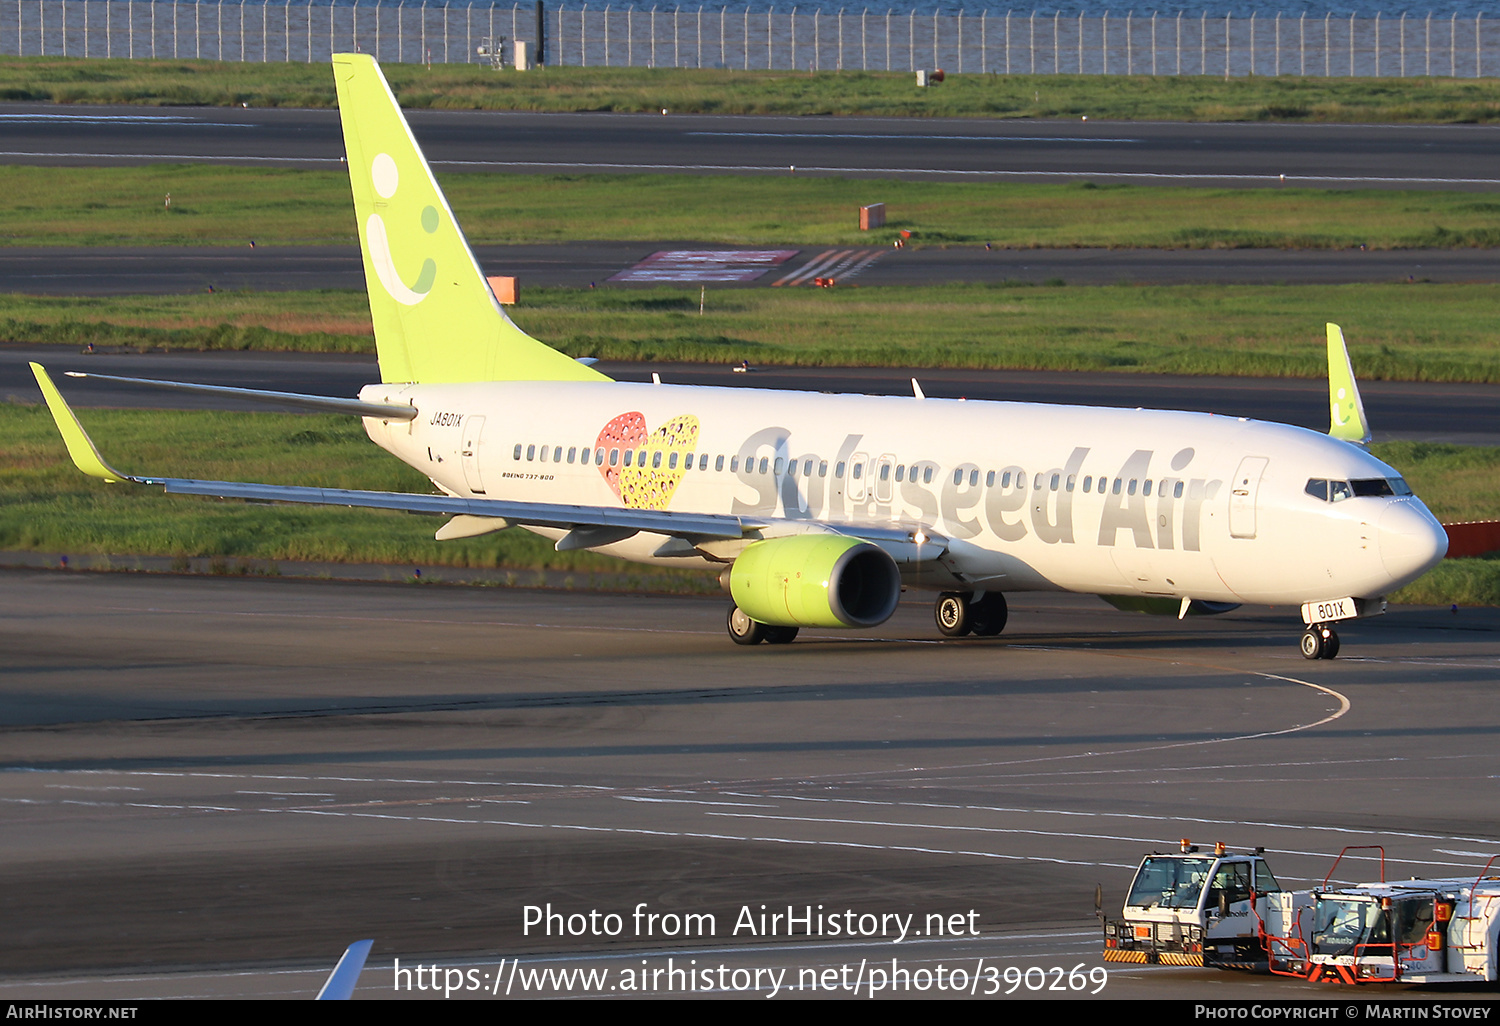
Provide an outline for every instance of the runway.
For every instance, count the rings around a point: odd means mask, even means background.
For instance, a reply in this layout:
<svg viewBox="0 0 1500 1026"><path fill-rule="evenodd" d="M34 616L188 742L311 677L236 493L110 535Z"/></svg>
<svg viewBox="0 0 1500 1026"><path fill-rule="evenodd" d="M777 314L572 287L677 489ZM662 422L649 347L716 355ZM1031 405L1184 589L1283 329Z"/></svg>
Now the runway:
<svg viewBox="0 0 1500 1026"><path fill-rule="evenodd" d="M896 958L953 965L1098 966L1091 906L1096 881L1117 906L1136 860L1183 837L1266 848L1284 885L1320 880L1343 844L1384 843L1391 873L1475 871L1500 844L1488 801L1500 762L1488 692L1500 666L1500 613L1405 610L1347 626L1340 660L1307 664L1295 651L1296 613L1261 611L1181 622L1117 613L1092 598L1016 595L1004 639L938 643L929 605L914 598L873 633L809 632L788 648L738 649L723 636L723 601L394 585L4 571L0 591L3 871L7 881L0 994L9 999L177 994L305 995L352 939L377 939L361 996L390 996L391 961L480 965L524 955L528 967L596 953L615 968L677 955L715 964L804 967ZM744 907L945 917L959 935L770 936L734 927ZM1114 967L1101 996L1260 998L1328 993L1283 982L1190 970ZM673 937L664 917L652 931L554 936L524 926L528 904L563 911L713 915L712 929Z"/></svg>
<svg viewBox="0 0 1500 1026"><path fill-rule="evenodd" d="M1327 430L1327 385L1318 380L961 369L756 367L751 373L736 373L727 365L599 363L598 368L618 380L647 381L657 372L665 383L910 395L913 376L932 397L1191 410L1296 424L1321 432ZM373 357L355 355L251 352L82 354L70 346L0 346L0 399L42 402L27 362L41 361L55 377L68 370L346 397L380 377ZM1500 386L1485 384L1361 381L1360 388L1377 441L1405 439L1500 446ZM270 406L82 379L57 378L70 402L78 406L267 410Z"/></svg>
<svg viewBox="0 0 1500 1026"><path fill-rule="evenodd" d="M1500 134L1494 126L1318 125L1263 123L1205 124L1133 122L673 115L412 110L407 113L414 133L438 170L567 173L818 174L862 177L1048 181L1083 179L1176 185L1251 187L1291 184L1324 187L1430 188L1493 191L1500 183L1494 169ZM6 140L0 161L31 164L229 163L253 166L337 167L343 157L336 110L74 107L13 103L0 105Z"/></svg>
<svg viewBox="0 0 1500 1026"><path fill-rule="evenodd" d="M854 274L833 274L840 283L863 286L926 285L960 282L1062 282L1073 285L1146 284L1330 284L1398 282L1486 282L1500 280L1500 263L1494 250L1313 250L987 249L978 245L940 248L804 247L782 268L743 282L716 281L711 289L769 287L793 270L811 268L823 253L861 255L868 261ZM365 288L363 270L356 246L251 247L247 244L229 247L0 247L0 292L51 295L114 295L194 293L210 290L272 291ZM739 248L695 241L585 242L473 247L486 274L517 276L523 287L653 287L674 281L622 282L610 279L659 252L690 251L734 252ZM816 269L800 284L811 286ZM698 284L685 276L678 284Z"/></svg>

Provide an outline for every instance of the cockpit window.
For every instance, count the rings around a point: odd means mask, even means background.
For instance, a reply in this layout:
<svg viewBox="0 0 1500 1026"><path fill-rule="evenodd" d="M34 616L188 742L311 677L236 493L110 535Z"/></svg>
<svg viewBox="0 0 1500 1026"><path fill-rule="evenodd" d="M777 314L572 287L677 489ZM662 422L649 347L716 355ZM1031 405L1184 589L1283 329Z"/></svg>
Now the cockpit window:
<svg viewBox="0 0 1500 1026"><path fill-rule="evenodd" d="M1331 481L1323 479L1309 479L1304 489L1306 494L1324 501L1337 502L1354 497L1410 496L1414 493L1404 480L1399 476L1391 478L1374 478L1345 481Z"/></svg>

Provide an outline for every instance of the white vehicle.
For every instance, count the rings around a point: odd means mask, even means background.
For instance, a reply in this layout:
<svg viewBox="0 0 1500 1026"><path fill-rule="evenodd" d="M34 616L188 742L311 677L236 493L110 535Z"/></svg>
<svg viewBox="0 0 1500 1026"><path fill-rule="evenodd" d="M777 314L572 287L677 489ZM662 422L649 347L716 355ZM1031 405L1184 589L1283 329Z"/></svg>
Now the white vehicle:
<svg viewBox="0 0 1500 1026"><path fill-rule="evenodd" d="M1263 971L1267 965L1260 927L1269 903L1281 889L1259 849L1249 854L1229 852L1223 843L1216 844L1212 854L1204 854L1184 838L1178 852L1145 856L1127 894L1120 919L1104 919L1104 961L1210 967Z"/></svg>
<svg viewBox="0 0 1500 1026"><path fill-rule="evenodd" d="M1278 894L1265 923L1263 941L1272 973L1337 984L1393 983L1423 984L1497 982L1497 952L1500 948L1500 877L1485 876L1494 859L1474 878L1418 879L1384 882L1382 850L1382 882L1348 886L1308 891Z"/></svg>
<svg viewBox="0 0 1500 1026"><path fill-rule="evenodd" d="M1341 332L1328 325L1331 432L1189 412L927 399L915 384L911 398L617 382L527 336L507 317L487 284L376 63L366 54L342 54L333 63L382 379L354 400L159 382L146 383L360 415L371 440L428 476L441 494L421 495L168 478L117 471L100 456L43 368L33 369L78 467L99 479L165 486L167 492L274 501L351 505L451 515L436 537L455 539L519 526L553 540L558 550L589 549L635 561L718 570L731 596L728 631L738 644L791 642L801 627L870 627L887 620L907 587L933 591L938 629L946 636L999 634L1007 622L1006 591L1057 590L1101 595L1121 606L1186 615L1253 603L1303 607L1302 654L1311 660L1338 654L1338 621L1384 611L1384 596L1434 567L1447 549L1444 530L1394 470L1361 447L1370 438Z"/></svg>

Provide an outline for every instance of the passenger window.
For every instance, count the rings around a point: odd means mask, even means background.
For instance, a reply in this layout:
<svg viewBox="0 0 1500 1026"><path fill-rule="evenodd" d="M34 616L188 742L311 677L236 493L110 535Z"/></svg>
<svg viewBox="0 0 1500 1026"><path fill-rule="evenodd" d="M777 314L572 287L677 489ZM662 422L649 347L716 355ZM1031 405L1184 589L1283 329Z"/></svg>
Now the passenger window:
<svg viewBox="0 0 1500 1026"><path fill-rule="evenodd" d="M633 465L634 457L634 450L624 450L624 466L629 467Z"/></svg>
<svg viewBox="0 0 1500 1026"><path fill-rule="evenodd" d="M995 483L996 474L992 469L986 473L986 487L993 487Z"/></svg>
<svg viewBox="0 0 1500 1026"><path fill-rule="evenodd" d="M1058 490L1060 483L1060 474L1052 474L1050 480L1050 490L1054 492Z"/></svg>
<svg viewBox="0 0 1500 1026"><path fill-rule="evenodd" d="M1183 497L1184 487L1184 482L1180 480L1175 483L1173 491L1173 497L1174 499Z"/></svg>
<svg viewBox="0 0 1500 1026"><path fill-rule="evenodd" d="M1133 496L1136 494L1138 481L1135 479L1131 479L1128 484L1127 491L1127 495Z"/></svg>
<svg viewBox="0 0 1500 1026"><path fill-rule="evenodd" d="M730 458L730 473L737 473L739 469L739 459L737 455Z"/></svg>
<svg viewBox="0 0 1500 1026"><path fill-rule="evenodd" d="M844 477L845 469L845 463L841 462L837 462L835 469L835 475L836 479L841 479Z"/></svg>
<svg viewBox="0 0 1500 1026"><path fill-rule="evenodd" d="M567 463L574 464L577 453L576 447L569 447L567 455Z"/></svg>
<svg viewBox="0 0 1500 1026"><path fill-rule="evenodd" d="M513 458L516 460L521 460L523 444L517 443L514 449Z"/></svg>
<svg viewBox="0 0 1500 1026"><path fill-rule="evenodd" d="M1003 474L1001 485L1002 489L1010 489L1012 474L1008 471Z"/></svg>
<svg viewBox="0 0 1500 1026"><path fill-rule="evenodd" d="M694 465L695 455L694 453L689 452L685 457L683 461L684 470L692 470ZM675 455L673 459L675 462Z"/></svg>
<svg viewBox="0 0 1500 1026"><path fill-rule="evenodd" d="M1112 494L1117 495L1121 494L1122 483L1123 483L1122 479L1114 479L1112 489Z"/></svg>
<svg viewBox="0 0 1500 1026"><path fill-rule="evenodd" d="M760 473L763 475L768 473L769 463L769 458L763 457L760 460ZM778 458L778 464L781 462Z"/></svg>
<svg viewBox="0 0 1500 1026"><path fill-rule="evenodd" d="M664 454L661 450L657 450L652 455L652 465L653 469L660 468L662 464Z"/></svg>
<svg viewBox="0 0 1500 1026"><path fill-rule="evenodd" d="M828 465L827 461L820 461L818 471L818 476L822 478L827 476Z"/></svg>
<svg viewBox="0 0 1500 1026"><path fill-rule="evenodd" d="M923 483L931 483L934 473L935 468L931 465L927 465L923 471Z"/></svg>
<svg viewBox="0 0 1500 1026"><path fill-rule="evenodd" d="M679 454L675 452L670 454L668 464L669 469L676 469L678 464Z"/></svg>
<svg viewBox="0 0 1500 1026"><path fill-rule="evenodd" d="M814 461L810 458L805 461L803 468L803 477L811 477L813 472L813 467Z"/></svg>
<svg viewBox="0 0 1500 1026"><path fill-rule="evenodd" d="M855 463L852 468L852 478L858 480L862 478L863 463Z"/></svg>
<svg viewBox="0 0 1500 1026"><path fill-rule="evenodd" d="M643 468L646 464L647 451L645 449L637 450L636 457L636 462L637 466Z"/></svg>
<svg viewBox="0 0 1500 1026"><path fill-rule="evenodd" d="M611 449L609 452L609 466L619 466L620 450L616 449Z"/></svg>
<svg viewBox="0 0 1500 1026"><path fill-rule="evenodd" d="M895 479L898 483L904 481L905 465L899 465L896 468Z"/></svg>
<svg viewBox="0 0 1500 1026"><path fill-rule="evenodd" d="M954 470L953 481L955 486L962 484L963 473L962 468Z"/></svg>
<svg viewBox="0 0 1500 1026"><path fill-rule="evenodd" d="M880 480L885 481L889 479L891 469L890 464L882 463L879 468L879 476Z"/></svg>
<svg viewBox="0 0 1500 1026"><path fill-rule="evenodd" d="M708 467L709 458L708 454L700 454L698 467L699 471L707 471Z"/></svg>
<svg viewBox="0 0 1500 1026"><path fill-rule="evenodd" d="M1076 475L1069 475L1066 482L1066 491L1070 492L1074 491L1076 478Z"/></svg>
<svg viewBox="0 0 1500 1026"><path fill-rule="evenodd" d="M1152 493L1152 489L1153 483L1151 479L1146 479L1143 484L1142 494L1149 497Z"/></svg>
<svg viewBox="0 0 1500 1026"><path fill-rule="evenodd" d="M1310 479L1305 487L1305 493L1322 501L1328 501L1328 481L1325 479Z"/></svg>
<svg viewBox="0 0 1500 1026"><path fill-rule="evenodd" d="M563 450L561 446L557 446L554 450L553 457L553 462L561 462Z"/></svg>
<svg viewBox="0 0 1500 1026"><path fill-rule="evenodd" d="M606 457L606 453L605 449L601 447L596 450L594 460L595 464L600 466L604 465Z"/></svg>
<svg viewBox="0 0 1500 1026"><path fill-rule="evenodd" d="M1041 473L1037 473L1034 478L1033 487L1033 491L1040 491L1042 488L1043 475Z"/></svg>
<svg viewBox="0 0 1500 1026"><path fill-rule="evenodd" d="M548 457L549 447L545 446L541 446L540 457L539 462L548 462Z"/></svg>
<svg viewBox="0 0 1500 1026"><path fill-rule="evenodd" d="M722 472L724 468L725 458L722 454L715 457L715 472Z"/></svg>
<svg viewBox="0 0 1500 1026"><path fill-rule="evenodd" d="M529 461L533 461L535 454L535 445L527 445L526 458Z"/></svg>
<svg viewBox="0 0 1500 1026"><path fill-rule="evenodd" d="M975 469L970 471L970 487L976 487L978 483L979 471Z"/></svg>
<svg viewBox="0 0 1500 1026"><path fill-rule="evenodd" d="M782 473L784 464L783 458L777 457L774 462L774 472L779 475ZM763 458L762 463L762 472L765 473L765 461Z"/></svg>
<svg viewBox="0 0 1500 1026"><path fill-rule="evenodd" d="M1083 491L1088 494L1091 490L1092 476L1086 476L1083 481Z"/></svg>

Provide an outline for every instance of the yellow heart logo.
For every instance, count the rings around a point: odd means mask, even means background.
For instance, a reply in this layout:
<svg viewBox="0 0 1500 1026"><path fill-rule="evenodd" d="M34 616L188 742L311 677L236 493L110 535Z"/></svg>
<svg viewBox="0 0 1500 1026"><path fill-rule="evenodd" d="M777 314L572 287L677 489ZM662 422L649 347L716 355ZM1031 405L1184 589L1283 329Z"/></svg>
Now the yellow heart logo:
<svg viewBox="0 0 1500 1026"><path fill-rule="evenodd" d="M685 457L696 449L699 431L699 421L694 415L678 415L647 436L631 465L620 468L618 476L618 495L626 507L658 510L667 508L686 470Z"/></svg>

